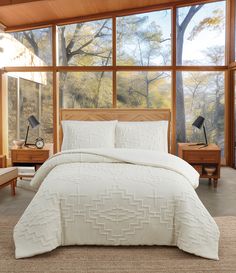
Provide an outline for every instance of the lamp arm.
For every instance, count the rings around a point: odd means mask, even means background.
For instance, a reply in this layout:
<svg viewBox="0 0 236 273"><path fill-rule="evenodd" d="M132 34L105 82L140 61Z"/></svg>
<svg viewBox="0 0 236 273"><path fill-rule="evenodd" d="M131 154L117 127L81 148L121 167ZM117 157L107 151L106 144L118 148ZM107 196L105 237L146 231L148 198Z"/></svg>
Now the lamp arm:
<svg viewBox="0 0 236 273"><path fill-rule="evenodd" d="M205 140L206 145L208 145L208 142L206 132L205 125L203 125L203 128Z"/></svg>
<svg viewBox="0 0 236 273"><path fill-rule="evenodd" d="M28 137L29 129L30 126L28 125L25 139L25 146L27 146L27 141Z"/></svg>

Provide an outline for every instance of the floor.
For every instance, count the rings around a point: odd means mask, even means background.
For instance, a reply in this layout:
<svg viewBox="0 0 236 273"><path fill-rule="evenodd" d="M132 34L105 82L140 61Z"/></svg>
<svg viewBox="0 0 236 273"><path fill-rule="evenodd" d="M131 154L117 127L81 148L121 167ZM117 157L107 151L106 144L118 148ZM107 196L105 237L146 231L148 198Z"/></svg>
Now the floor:
<svg viewBox="0 0 236 273"><path fill-rule="evenodd" d="M222 216L236 216L236 170L231 168L225 168L221 168L221 178L218 182L218 186L215 190L214 187L208 185L208 179L201 179L200 184L196 191L197 191L199 197L205 206L213 217Z"/></svg>
<svg viewBox="0 0 236 273"><path fill-rule="evenodd" d="M227 216L215 218L221 233L220 249L219 251L220 261L214 261L197 257L171 247L144 247L140 248L130 247L125 248L99 247L60 247L51 252L28 259L15 260L14 255L14 245L12 235L13 229L19 218L33 197L35 192L18 187L16 197L10 196L10 186L0 190L0 273L57 273L61 272L72 273L121 273L125 272L130 273L214 273L236 273L236 265L235 261L236 253L236 217L231 217L236 215L236 170L228 168L222 168L222 176L217 189L208 185L208 180L201 180L197 192L200 198L212 216ZM26 180L17 184L22 183L26 188L29 184Z"/></svg>
<svg viewBox="0 0 236 273"><path fill-rule="evenodd" d="M236 170L229 168L221 168L221 179L219 180L217 189L213 188L213 186L208 186L208 180L202 179L198 188L197 187L197 192L201 200L210 213L213 217L222 216L236 216ZM0 215L20 215L24 210L34 196L34 192L20 188L17 188L17 193L15 197L10 196L10 187L7 187L0 190Z"/></svg>

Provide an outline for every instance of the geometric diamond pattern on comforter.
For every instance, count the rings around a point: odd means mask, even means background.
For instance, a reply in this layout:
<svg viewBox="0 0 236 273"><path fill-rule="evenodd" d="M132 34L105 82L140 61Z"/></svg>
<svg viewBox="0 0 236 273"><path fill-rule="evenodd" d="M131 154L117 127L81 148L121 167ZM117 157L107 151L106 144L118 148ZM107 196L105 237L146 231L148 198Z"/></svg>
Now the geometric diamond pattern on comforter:
<svg viewBox="0 0 236 273"><path fill-rule="evenodd" d="M40 168L31 183L38 191L14 229L14 238L16 249L16 258L23 258L47 252L64 245L165 245L176 246L185 251L210 259L218 259L218 251L219 231L215 222L199 199L194 189L198 183L199 175L190 165L181 159L171 155L157 152L119 149L105 150L83 150L60 153L50 159Z"/></svg>

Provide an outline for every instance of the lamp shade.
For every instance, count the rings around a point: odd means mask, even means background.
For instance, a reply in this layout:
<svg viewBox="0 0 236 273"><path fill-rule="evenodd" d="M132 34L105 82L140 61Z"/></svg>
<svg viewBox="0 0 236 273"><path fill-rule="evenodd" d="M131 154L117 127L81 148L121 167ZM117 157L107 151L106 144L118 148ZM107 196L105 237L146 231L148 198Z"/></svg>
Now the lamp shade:
<svg viewBox="0 0 236 273"><path fill-rule="evenodd" d="M197 127L195 128L201 129L201 128L203 125L205 118L201 116L198 116L196 120L193 122L192 126Z"/></svg>
<svg viewBox="0 0 236 273"><path fill-rule="evenodd" d="M40 123L39 122L34 115L31 115L28 119L28 121L31 127L33 128L37 127Z"/></svg>

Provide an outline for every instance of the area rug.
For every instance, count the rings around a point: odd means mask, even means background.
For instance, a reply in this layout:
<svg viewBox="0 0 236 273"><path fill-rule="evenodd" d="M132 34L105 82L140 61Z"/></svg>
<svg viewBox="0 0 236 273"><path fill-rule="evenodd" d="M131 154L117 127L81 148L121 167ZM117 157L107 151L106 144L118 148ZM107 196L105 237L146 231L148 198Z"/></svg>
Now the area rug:
<svg viewBox="0 0 236 273"><path fill-rule="evenodd" d="M61 247L49 253L26 259L16 260L14 257L14 246L12 238L12 231L17 219L12 216L7 216L0 220L0 273L57 273L61 272L66 273L132 273L217 273L236 273L236 217L219 217L215 219L221 231L220 248L219 254L220 260L216 261L200 258L182 251L174 247L82 247L78 246L68 247Z"/></svg>

